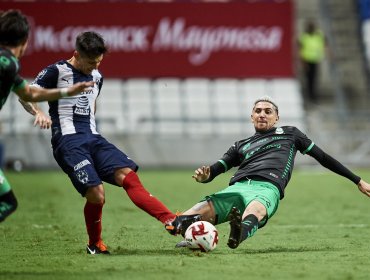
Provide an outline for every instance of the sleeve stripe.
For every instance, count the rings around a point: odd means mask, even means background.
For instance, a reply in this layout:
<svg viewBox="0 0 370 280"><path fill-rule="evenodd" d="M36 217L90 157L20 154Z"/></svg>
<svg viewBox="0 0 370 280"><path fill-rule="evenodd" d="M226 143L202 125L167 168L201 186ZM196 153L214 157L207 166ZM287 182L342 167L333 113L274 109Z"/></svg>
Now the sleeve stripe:
<svg viewBox="0 0 370 280"><path fill-rule="evenodd" d="M226 163L222 160L218 160L218 162L220 162L224 167L226 172L227 170L228 172L228 167Z"/></svg>
<svg viewBox="0 0 370 280"><path fill-rule="evenodd" d="M304 155L312 149L312 148L315 144L313 141L308 148L302 153Z"/></svg>
<svg viewBox="0 0 370 280"><path fill-rule="evenodd" d="M26 84L26 82L24 79L21 84L20 82L19 86L18 84L17 86L13 85L11 90L14 91L16 91L21 88L25 88Z"/></svg>

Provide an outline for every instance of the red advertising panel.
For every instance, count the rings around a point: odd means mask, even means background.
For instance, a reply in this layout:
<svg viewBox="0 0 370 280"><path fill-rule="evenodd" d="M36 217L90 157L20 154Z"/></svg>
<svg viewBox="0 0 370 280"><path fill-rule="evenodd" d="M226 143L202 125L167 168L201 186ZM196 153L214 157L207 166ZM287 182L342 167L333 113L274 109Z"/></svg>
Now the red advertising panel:
<svg viewBox="0 0 370 280"><path fill-rule="evenodd" d="M210 78L225 77L239 78L246 77L293 77L292 48L292 27L293 9L291 1L255 1L257 2L205 3L142 3L102 2L81 3L51 2L18 3L6 2L0 3L0 9L19 9L28 16L32 25L31 38L27 55L21 59L23 77L34 77L42 68L59 60L69 58L73 55L75 36L82 31L93 30L100 33L105 38L110 50L100 67L105 77L111 78L142 77L206 77Z"/></svg>

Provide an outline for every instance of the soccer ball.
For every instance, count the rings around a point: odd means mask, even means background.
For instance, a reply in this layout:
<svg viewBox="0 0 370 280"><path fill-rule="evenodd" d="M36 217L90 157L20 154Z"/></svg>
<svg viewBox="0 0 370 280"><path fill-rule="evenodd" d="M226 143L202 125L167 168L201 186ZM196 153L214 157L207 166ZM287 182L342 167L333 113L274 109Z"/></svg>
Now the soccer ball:
<svg viewBox="0 0 370 280"><path fill-rule="evenodd" d="M211 251L215 249L218 243L218 232L216 228L210 223L206 221L197 221L189 226L185 233L185 240L188 248L193 249L199 249L203 252L207 252Z"/></svg>

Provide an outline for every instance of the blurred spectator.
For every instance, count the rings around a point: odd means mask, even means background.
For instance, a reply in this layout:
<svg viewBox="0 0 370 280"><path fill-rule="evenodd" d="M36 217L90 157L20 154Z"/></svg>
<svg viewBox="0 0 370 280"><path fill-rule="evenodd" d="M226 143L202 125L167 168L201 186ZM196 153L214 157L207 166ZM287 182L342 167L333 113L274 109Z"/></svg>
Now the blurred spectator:
<svg viewBox="0 0 370 280"><path fill-rule="evenodd" d="M319 30L314 21L310 20L305 23L304 31L299 38L299 55L302 62L304 84L304 88L309 101L315 103L318 99L317 88L317 84L319 68L321 62L325 56L326 44L325 36L320 29Z"/></svg>

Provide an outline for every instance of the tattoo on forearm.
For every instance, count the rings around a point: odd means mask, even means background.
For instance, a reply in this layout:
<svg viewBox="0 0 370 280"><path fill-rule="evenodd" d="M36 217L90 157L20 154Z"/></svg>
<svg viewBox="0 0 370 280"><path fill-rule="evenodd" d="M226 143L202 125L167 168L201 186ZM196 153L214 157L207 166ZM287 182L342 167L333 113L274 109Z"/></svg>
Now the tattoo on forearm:
<svg viewBox="0 0 370 280"><path fill-rule="evenodd" d="M27 112L33 115L34 115L38 112L37 111L34 107L32 103L24 101L25 100L19 99L18 99L19 101Z"/></svg>

